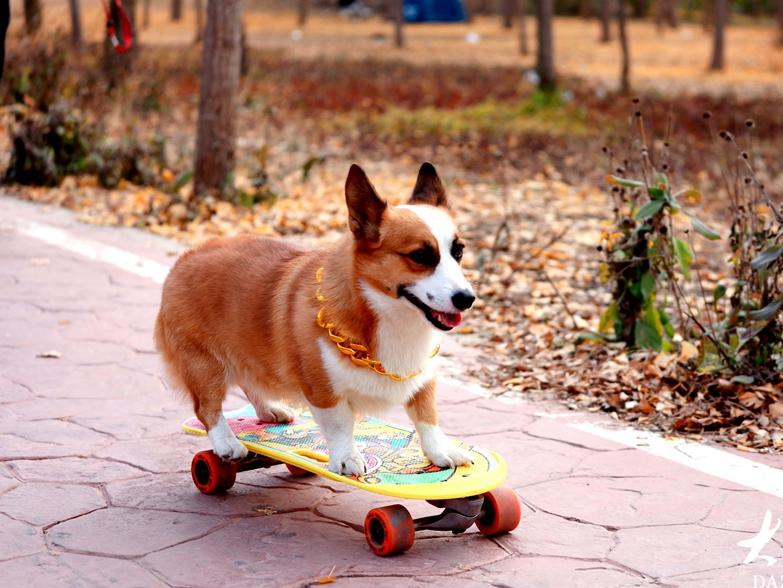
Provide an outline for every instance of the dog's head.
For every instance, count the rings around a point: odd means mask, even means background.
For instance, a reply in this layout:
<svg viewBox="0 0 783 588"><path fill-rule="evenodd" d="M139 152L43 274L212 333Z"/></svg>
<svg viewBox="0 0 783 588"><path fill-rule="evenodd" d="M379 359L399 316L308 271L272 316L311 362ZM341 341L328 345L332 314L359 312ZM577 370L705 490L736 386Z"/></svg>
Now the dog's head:
<svg viewBox="0 0 783 588"><path fill-rule="evenodd" d="M351 166L346 182L346 200L349 212L349 225L355 239L355 270L360 280L375 292L410 305L421 311L417 313L439 330L449 331L461 322L461 312L470 308L476 298L460 266L464 247L448 210L445 190L433 165L425 162L420 169L413 193L407 204L394 207L389 205L380 197L362 169L355 164Z"/></svg>

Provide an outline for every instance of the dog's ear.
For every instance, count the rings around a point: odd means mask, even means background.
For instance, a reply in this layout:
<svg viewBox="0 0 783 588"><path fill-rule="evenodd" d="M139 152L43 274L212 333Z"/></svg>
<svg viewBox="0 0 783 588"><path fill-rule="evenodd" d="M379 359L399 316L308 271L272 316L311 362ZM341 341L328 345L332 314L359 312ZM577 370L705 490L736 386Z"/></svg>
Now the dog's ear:
<svg viewBox="0 0 783 588"><path fill-rule="evenodd" d="M434 166L428 162L424 162L420 168L415 186L409 204L428 204L434 206L448 207L446 192Z"/></svg>
<svg viewBox="0 0 783 588"><path fill-rule="evenodd" d="M349 213L349 226L356 239L365 241L376 242L380 239L380 226L383 214L387 207L387 203L379 197L375 189L362 168L354 163L350 168L346 181L345 189L346 201Z"/></svg>

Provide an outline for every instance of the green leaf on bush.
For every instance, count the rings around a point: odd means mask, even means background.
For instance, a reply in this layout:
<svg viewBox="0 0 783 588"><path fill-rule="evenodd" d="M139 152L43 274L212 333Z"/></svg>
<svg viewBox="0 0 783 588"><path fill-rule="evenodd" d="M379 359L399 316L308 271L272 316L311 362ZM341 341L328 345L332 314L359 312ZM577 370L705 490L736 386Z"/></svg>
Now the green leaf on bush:
<svg viewBox="0 0 783 588"><path fill-rule="evenodd" d="M783 305L783 296L760 309L748 312L748 317L754 320L770 321L778 313Z"/></svg>
<svg viewBox="0 0 783 588"><path fill-rule="evenodd" d="M617 324L619 321L619 312L617 302L613 302L604 312L601 316L599 321L598 330L601 333L609 333L613 330L617 335Z"/></svg>
<svg viewBox="0 0 783 588"><path fill-rule="evenodd" d="M653 200L660 200L664 198L665 194L664 190L660 188L656 187L648 187L648 193Z"/></svg>
<svg viewBox="0 0 783 588"><path fill-rule="evenodd" d="M607 183L620 186L632 188L641 188L645 187L644 182L622 178L617 176L611 175L605 177Z"/></svg>
<svg viewBox="0 0 783 588"><path fill-rule="evenodd" d="M730 381L732 383L737 383L747 385L753 384L754 380L753 376L741 375L737 375L732 377Z"/></svg>
<svg viewBox="0 0 783 588"><path fill-rule="evenodd" d="M635 217L640 220L648 219L654 216L661 210L665 203L663 200L652 200L647 203L636 211Z"/></svg>
<svg viewBox="0 0 783 588"><path fill-rule="evenodd" d="M655 282L654 275L649 271L642 275L640 282L640 290L643 300L647 301L655 290Z"/></svg>
<svg viewBox="0 0 783 588"><path fill-rule="evenodd" d="M675 237L673 240L674 251L683 274L686 279L690 279L690 267L694 258L693 252L689 244L681 239Z"/></svg>
<svg viewBox="0 0 783 588"><path fill-rule="evenodd" d="M783 253L783 245L774 245L764 251L751 262L751 268L757 271L765 268L778 259Z"/></svg>
<svg viewBox="0 0 783 588"><path fill-rule="evenodd" d="M713 301L716 303L725 296L727 289L724 284L718 284L713 292Z"/></svg>
<svg viewBox="0 0 783 588"><path fill-rule="evenodd" d="M715 231L703 223L702 221L695 217L689 215L691 220L692 225L695 231L710 240L718 240L722 237Z"/></svg>
<svg viewBox="0 0 783 588"><path fill-rule="evenodd" d="M668 337L673 338L675 334L674 328L672 324L670 319L667 314L663 309L658 309L658 314L660 322L662 326L663 330Z"/></svg>
<svg viewBox="0 0 783 588"><path fill-rule="evenodd" d="M656 351L661 351L663 340L660 332L645 318L645 319L636 322L634 329L634 342L636 347L643 348L652 349Z"/></svg>
<svg viewBox="0 0 783 588"><path fill-rule="evenodd" d="M605 342L610 342L615 341L613 337L606 334L601 333L593 331L582 331L577 335L576 340L577 343L581 343L586 341Z"/></svg>

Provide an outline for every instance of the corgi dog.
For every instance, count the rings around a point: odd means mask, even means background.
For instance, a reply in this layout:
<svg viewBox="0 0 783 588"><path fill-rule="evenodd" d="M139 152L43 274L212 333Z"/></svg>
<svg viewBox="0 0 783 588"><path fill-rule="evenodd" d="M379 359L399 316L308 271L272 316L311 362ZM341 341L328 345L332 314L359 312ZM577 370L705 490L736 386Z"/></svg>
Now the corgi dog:
<svg viewBox="0 0 783 588"><path fill-rule="evenodd" d="M355 445L353 430L356 415L377 413L395 405L404 405L417 431L424 454L435 466L453 467L470 463L469 453L453 444L438 426L435 375L432 364L441 335L461 323L461 313L471 307L476 297L460 266L464 246L448 211L446 193L433 164L422 164L411 198L405 205L392 206L380 197L361 167L352 164L344 186L350 233L334 244L309 250L281 240L248 235L213 239L180 257L165 280L154 336L173 385L190 395L196 415L206 428L215 453L225 460L239 460L247 454L221 415L228 386L240 386L262 422L291 422L295 414L286 404L307 405L326 440L330 471L348 476L365 474L365 461Z"/></svg>

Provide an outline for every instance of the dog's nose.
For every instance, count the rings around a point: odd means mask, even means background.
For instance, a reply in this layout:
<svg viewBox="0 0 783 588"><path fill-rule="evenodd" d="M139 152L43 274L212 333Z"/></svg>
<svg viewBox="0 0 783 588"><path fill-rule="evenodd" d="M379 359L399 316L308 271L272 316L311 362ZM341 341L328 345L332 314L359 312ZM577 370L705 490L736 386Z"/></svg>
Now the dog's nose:
<svg viewBox="0 0 783 588"><path fill-rule="evenodd" d="M452 296L451 300L454 307L461 311L465 310L471 307L475 300L473 293L468 290L459 290Z"/></svg>

